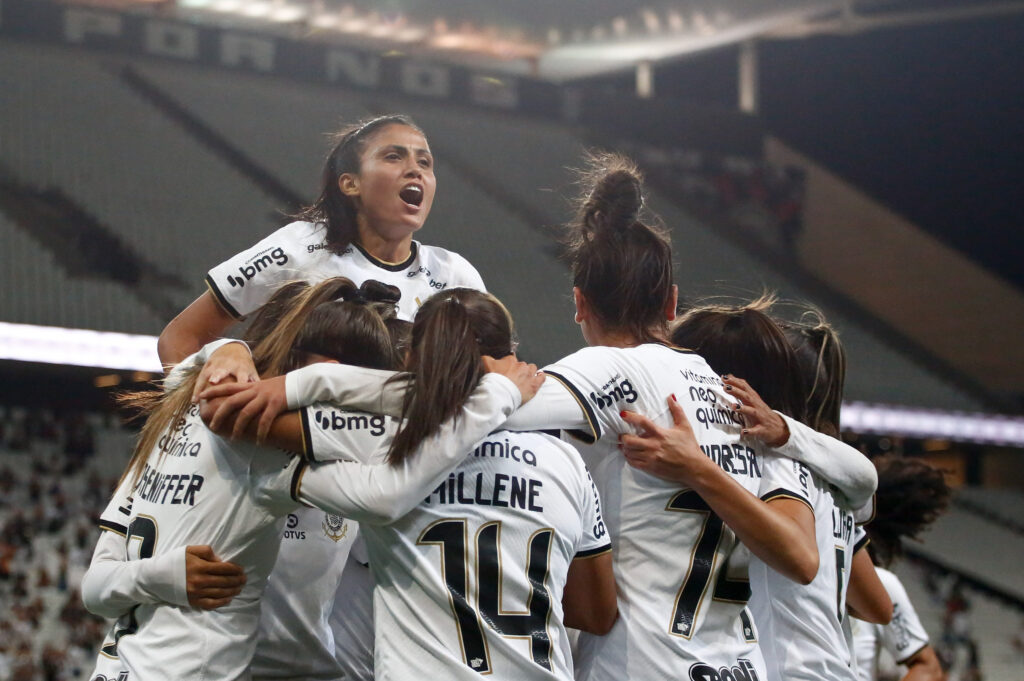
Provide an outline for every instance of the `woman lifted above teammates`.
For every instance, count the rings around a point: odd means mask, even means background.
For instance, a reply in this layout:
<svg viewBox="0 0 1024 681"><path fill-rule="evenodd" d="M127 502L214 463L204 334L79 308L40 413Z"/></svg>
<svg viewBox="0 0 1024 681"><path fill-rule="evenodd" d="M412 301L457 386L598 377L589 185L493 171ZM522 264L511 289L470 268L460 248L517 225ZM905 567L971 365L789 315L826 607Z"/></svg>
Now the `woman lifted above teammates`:
<svg viewBox="0 0 1024 681"><path fill-rule="evenodd" d="M484 284L474 267L458 254L413 240L431 212L436 186L434 160L424 133L409 117L388 114L349 126L340 132L323 166L319 197L292 222L246 250L212 269L206 279L208 290L168 325L157 344L162 362L173 365L228 329L237 319L259 308L278 285L296 279L314 281L333 276L346 276L357 284L372 278L397 287L401 292L398 317L410 321L419 305L444 287L462 286L484 290ZM339 645L338 659L350 677L366 680L372 678L372 635L359 627L361 620L334 622ZM196 392L231 375L246 382L259 378L245 349L233 343L214 354L197 381ZM369 580L364 566L352 558L345 578L350 587L339 591L339 610L370 612Z"/></svg>
<svg viewBox="0 0 1024 681"><path fill-rule="evenodd" d="M175 364L221 334L238 319L260 308L279 285L297 279L315 282L326 277L345 276L358 285L370 278L398 287L401 291L399 318L411 320L419 304L444 287L464 286L484 290L483 282L474 267L458 254L416 242L412 235L422 227L431 210L436 188L433 157L423 132L407 116L388 114L342 129L323 166L320 194L313 204L296 215L298 219L209 271L206 281L209 290L173 320L161 334L158 345L160 359L167 365ZM256 380L245 349L230 346L217 355L206 372L216 381L229 374L241 380Z"/></svg>

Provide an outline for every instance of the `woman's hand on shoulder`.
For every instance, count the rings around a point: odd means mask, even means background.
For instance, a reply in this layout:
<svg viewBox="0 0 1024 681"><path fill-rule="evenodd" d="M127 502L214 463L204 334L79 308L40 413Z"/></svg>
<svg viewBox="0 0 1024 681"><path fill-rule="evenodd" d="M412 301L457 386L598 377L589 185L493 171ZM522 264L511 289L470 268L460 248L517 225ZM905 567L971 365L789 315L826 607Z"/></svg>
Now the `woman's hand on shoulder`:
<svg viewBox="0 0 1024 681"><path fill-rule="evenodd" d="M545 374L539 373L536 365L519 361L514 355L508 355L500 360L489 356L482 357L486 373L499 373L514 382L522 395L522 403L526 403L537 393L545 378Z"/></svg>
<svg viewBox="0 0 1024 681"><path fill-rule="evenodd" d="M741 435L763 442L770 447L780 447L789 440L789 429L784 419L768 405L764 401L756 391L743 379L727 374L722 376L725 391L736 398L739 402L732 408L742 415L745 424Z"/></svg>
<svg viewBox="0 0 1024 681"><path fill-rule="evenodd" d="M192 398L192 402L198 402L200 395L204 390L212 385L219 385L228 379L241 384L253 383L259 380L259 376L256 370L248 347L242 343L232 342L219 348L211 354L198 377Z"/></svg>
<svg viewBox="0 0 1024 681"><path fill-rule="evenodd" d="M673 395L667 401L674 425L668 428L658 425L645 416L631 411L621 411L621 418L636 429L637 434L622 434L619 438L619 447L630 465L662 479L689 485L694 477L710 460L701 451L692 428L682 408Z"/></svg>

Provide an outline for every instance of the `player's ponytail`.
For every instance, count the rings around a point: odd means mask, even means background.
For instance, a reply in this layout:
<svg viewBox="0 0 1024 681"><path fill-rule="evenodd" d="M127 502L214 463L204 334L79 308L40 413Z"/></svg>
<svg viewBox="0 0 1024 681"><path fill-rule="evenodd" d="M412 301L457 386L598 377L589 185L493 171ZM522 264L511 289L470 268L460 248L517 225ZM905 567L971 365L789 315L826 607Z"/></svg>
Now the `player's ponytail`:
<svg viewBox="0 0 1024 681"><path fill-rule="evenodd" d="M457 415L484 373L481 357L486 354L499 359L515 351L511 318L502 304L492 295L471 289L454 288L435 295L420 308L413 323L410 353L407 369L416 376L406 390L403 406L403 423L393 441L388 457L389 463L397 465L406 460L423 441L437 432L443 422Z"/></svg>
<svg viewBox="0 0 1024 681"><path fill-rule="evenodd" d="M657 224L647 224L640 219L644 201L641 175L633 163L624 157L611 154L594 154L589 159L589 169L582 174L583 193L578 200L576 217L568 228L567 245L573 273L573 283L582 292L601 323L609 330L628 332L640 341L661 340L667 333L666 305L670 302L673 283L671 248L667 231Z"/></svg>
<svg viewBox="0 0 1024 681"><path fill-rule="evenodd" d="M342 192L338 184L339 177L346 173L358 174L361 169L360 158L368 139L376 132L389 125L404 125L423 132L407 115L391 114L365 120L344 128L333 136L333 145L325 160L321 175L321 191L315 202L292 217L297 219L324 225L326 230L326 244L330 252L340 255L358 238L357 220L358 208L353 199Z"/></svg>
<svg viewBox="0 0 1024 681"><path fill-rule="evenodd" d="M836 331L825 319L822 313L816 308L807 305L799 322L782 323L786 334L794 349L807 400L807 425L823 433L836 437L840 435L840 414L846 374L846 360L845 351Z"/></svg>

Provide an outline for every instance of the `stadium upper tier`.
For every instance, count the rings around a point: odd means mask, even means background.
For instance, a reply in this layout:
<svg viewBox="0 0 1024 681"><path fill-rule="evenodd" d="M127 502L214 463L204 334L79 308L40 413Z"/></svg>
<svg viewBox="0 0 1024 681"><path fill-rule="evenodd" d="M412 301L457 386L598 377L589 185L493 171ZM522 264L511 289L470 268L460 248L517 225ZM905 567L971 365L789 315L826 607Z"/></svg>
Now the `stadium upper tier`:
<svg viewBox="0 0 1024 681"><path fill-rule="evenodd" d="M0 87L4 93L4 114L0 119L0 167L24 185L58 188L132 248L143 262L186 283L180 291L169 285L164 293L182 306L201 291L205 271L286 222L278 211L287 209L261 192L257 182L222 151L225 144L307 202L314 197L328 133L344 122L386 111L407 112L422 125L435 152L439 187L433 213L420 239L461 253L477 266L491 290L505 301L517 319L525 357L543 364L583 345L573 321L569 281L551 229L571 215L566 198L574 193L570 168L581 166L581 150L595 142L567 125L411 99L143 59L131 60L138 76L173 99L193 119L225 142L219 150L199 142L193 131L117 77L125 60L89 52L0 41ZM716 295L750 298L768 287L785 298L818 302L842 333L851 357L847 394L851 400L982 411L980 403L818 297L817 292L801 289L674 204L671 198L652 191L650 205L672 230L681 300ZM141 305L125 284L111 284L110 304L87 304L81 318L62 314L60 301L41 301L31 318L37 323L154 333L160 324L141 315L136 324L115 308ZM0 319L26 318L5 294ZM29 278L8 282L8 290L27 290L34 285ZM12 248L3 257L16 257Z"/></svg>

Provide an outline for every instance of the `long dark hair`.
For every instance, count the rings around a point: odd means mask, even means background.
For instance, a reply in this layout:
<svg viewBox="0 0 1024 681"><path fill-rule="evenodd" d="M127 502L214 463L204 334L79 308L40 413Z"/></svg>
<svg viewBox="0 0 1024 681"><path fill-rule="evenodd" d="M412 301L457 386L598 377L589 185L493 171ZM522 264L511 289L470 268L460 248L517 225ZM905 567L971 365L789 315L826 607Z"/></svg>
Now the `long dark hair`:
<svg viewBox="0 0 1024 681"><path fill-rule="evenodd" d="M453 288L431 297L419 310L413 322L411 345L407 369L415 375L415 380L408 385L403 404L403 424L395 435L388 457L388 462L397 465L406 460L424 440L437 432L443 422L457 415L463 404L477 385L483 374L482 356L503 357L513 353L515 344L512 320L506 308L493 295L468 288Z"/></svg>
<svg viewBox="0 0 1024 681"><path fill-rule="evenodd" d="M745 305L702 305L688 310L675 324L671 336L672 343L693 350L704 357L713 370L720 374L734 374L746 380L771 407L798 420L805 418L805 393L798 372L795 354L783 331L767 313L775 300L770 296L763 296Z"/></svg>
<svg viewBox="0 0 1024 681"><path fill-rule="evenodd" d="M338 184L338 178L345 173L359 174L361 167L361 157L370 136L390 125L400 125L410 127L423 134L422 130L410 117L400 114L390 114L364 120L344 128L334 135L332 148L325 161L321 174L321 189L318 197L313 204L303 209L293 217L297 219L325 225L326 231L326 243L329 251L341 255L358 238L357 219L357 209L353 199L342 192Z"/></svg>
<svg viewBox="0 0 1024 681"><path fill-rule="evenodd" d="M673 281L671 245L667 231L659 225L651 225L641 221L641 210L644 204L642 178L635 165L624 157L612 154L592 154L588 159L588 168L582 176L583 195L577 200L577 215L568 227L567 250L573 273L573 284L583 293L601 324L609 330L627 331L640 341L663 340L667 334L666 306L671 296Z"/></svg>
<svg viewBox="0 0 1024 681"><path fill-rule="evenodd" d="M358 288L348 278L336 277L312 286L304 282L293 282L280 287L255 316L247 337L255 343L252 350L254 363L261 376L279 375L306 365L312 355L323 355L343 363L381 369L397 369L400 362L383 317L393 316L400 293L398 288L370 280ZM131 478L133 485L137 482L152 451L158 447L163 457L174 438L161 438L170 428L180 428L191 405L191 398L201 367L194 367L170 390L151 390L126 393L118 396L119 405L135 410L146 419L130 460L120 480Z"/></svg>
<svg viewBox="0 0 1024 681"><path fill-rule="evenodd" d="M817 308L806 306L799 322L782 322L783 327L795 353L807 401L805 423L818 431L838 438L840 434L840 416L847 364L845 352L837 332L827 321Z"/></svg>
<svg viewBox="0 0 1024 681"><path fill-rule="evenodd" d="M902 538L915 539L944 512L950 502L951 490L942 471L919 459L888 455L876 457L873 461L878 471L878 486L875 498L875 518L865 527L869 538L868 549L874 564L886 567L903 554Z"/></svg>

